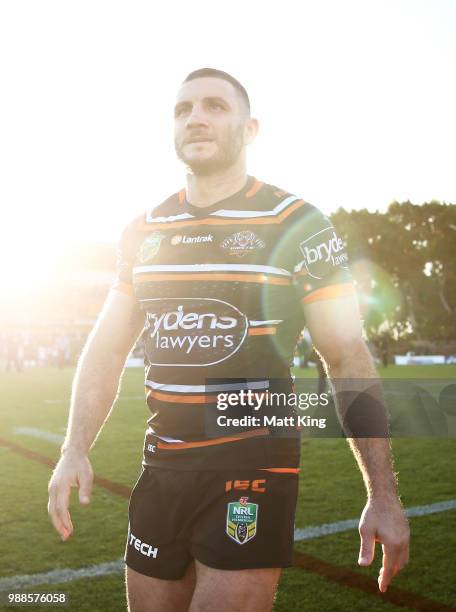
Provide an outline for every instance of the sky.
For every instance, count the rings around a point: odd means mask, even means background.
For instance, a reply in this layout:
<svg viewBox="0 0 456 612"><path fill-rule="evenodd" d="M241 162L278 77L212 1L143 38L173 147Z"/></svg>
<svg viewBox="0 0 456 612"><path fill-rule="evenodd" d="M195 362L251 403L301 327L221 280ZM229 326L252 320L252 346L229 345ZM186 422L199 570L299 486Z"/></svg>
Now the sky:
<svg viewBox="0 0 456 612"><path fill-rule="evenodd" d="M3 221L0 230L0 261L3 287L20 286L25 275L44 279L66 245L83 241L116 241L125 225L136 215L184 186L186 174L173 153L172 112L177 87L191 70L209 65L230 72L246 86L252 102L252 112L260 121L260 134L249 150L249 173L299 195L328 213L340 207L384 210L392 200L408 200L418 204L434 199L456 203L456 78L456 2L449 0L290 0L217 3L206 0L158 2L102 0L6 0L0 3L0 196Z"/></svg>

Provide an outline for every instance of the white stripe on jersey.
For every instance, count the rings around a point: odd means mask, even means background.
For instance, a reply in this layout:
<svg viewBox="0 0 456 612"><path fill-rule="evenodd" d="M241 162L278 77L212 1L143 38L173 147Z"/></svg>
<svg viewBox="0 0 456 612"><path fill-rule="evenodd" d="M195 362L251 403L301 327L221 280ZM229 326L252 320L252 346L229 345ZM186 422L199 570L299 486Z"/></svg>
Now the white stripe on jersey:
<svg viewBox="0 0 456 612"><path fill-rule="evenodd" d="M209 216L236 218L251 218L272 216L276 216L290 205L300 199L295 196L290 196L284 200L271 210L267 211L251 210L228 210L222 209L209 214Z"/></svg>
<svg viewBox="0 0 456 612"><path fill-rule="evenodd" d="M294 268L294 272L297 273L301 271L303 267L307 265L307 264L306 260L303 260L297 264Z"/></svg>
<svg viewBox="0 0 456 612"><path fill-rule="evenodd" d="M203 264L181 265L171 265L166 264L162 265L156 265L136 266L132 269L134 274L139 274L147 272L210 272L212 271L251 272L275 274L290 277L292 276L290 272L284 269L263 265L237 264Z"/></svg>
<svg viewBox="0 0 456 612"><path fill-rule="evenodd" d="M208 217L235 218L252 218L276 216L285 210L289 206L301 198L294 196L289 196L272 209L268 211L254 210L236 210L222 209L209 213ZM168 223L177 221L197 219L193 215L186 213L164 217L153 217L153 209L147 213L146 219L147 223Z"/></svg>
<svg viewBox="0 0 456 612"><path fill-rule="evenodd" d="M176 439L171 437L165 436L158 436L150 426L149 426L146 431L146 436L151 435L165 442L170 443L185 443L185 441L184 440Z"/></svg>
<svg viewBox="0 0 456 612"><path fill-rule="evenodd" d="M146 222L151 223L164 223L189 219L194 219L195 217L188 213L183 213L167 217L153 217L153 210L147 212L146 218Z"/></svg>
<svg viewBox="0 0 456 612"><path fill-rule="evenodd" d="M175 439L170 437L162 436L158 436L154 434L156 438L157 438L167 443L184 443L184 441L179 439Z"/></svg>
<svg viewBox="0 0 456 612"><path fill-rule="evenodd" d="M235 391L245 389L260 390L269 389L269 380L259 381L253 381L245 383L240 382L236 383L197 385L171 384L158 383L157 381L146 380L145 384L146 386L159 391L164 391L180 393L201 393L219 391Z"/></svg>
<svg viewBox="0 0 456 612"><path fill-rule="evenodd" d="M249 326L254 326L267 325L274 325L279 324L283 322L283 320L262 320L264 321L258 320L249 320Z"/></svg>

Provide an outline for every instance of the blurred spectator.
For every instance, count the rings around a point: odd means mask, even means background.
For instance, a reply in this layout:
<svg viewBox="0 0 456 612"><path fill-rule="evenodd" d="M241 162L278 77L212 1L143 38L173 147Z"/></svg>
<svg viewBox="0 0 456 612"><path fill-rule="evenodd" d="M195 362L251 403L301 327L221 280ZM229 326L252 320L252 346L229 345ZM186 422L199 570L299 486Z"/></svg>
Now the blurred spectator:
<svg viewBox="0 0 456 612"><path fill-rule="evenodd" d="M21 372L23 368L23 361L24 351L22 343L19 335L15 334L7 334L5 343L6 347L6 370L9 371L14 368L17 372Z"/></svg>

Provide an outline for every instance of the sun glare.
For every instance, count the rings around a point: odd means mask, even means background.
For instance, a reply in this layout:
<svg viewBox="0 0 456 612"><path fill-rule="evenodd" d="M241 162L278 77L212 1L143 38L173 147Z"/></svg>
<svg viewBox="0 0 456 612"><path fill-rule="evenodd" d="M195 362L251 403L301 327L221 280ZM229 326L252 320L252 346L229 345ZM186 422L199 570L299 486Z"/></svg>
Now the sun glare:
<svg viewBox="0 0 456 612"><path fill-rule="evenodd" d="M41 287L44 287L52 281L54 277L58 255L53 244L42 237L38 240L27 239L18 241L16 237L12 236L0 245L0 255L2 262L2 280L0 292L10 295L27 293Z"/></svg>
<svg viewBox="0 0 456 612"><path fill-rule="evenodd" d="M0 256L2 263L2 282L0 288L0 296L10 302L26 296L77 285L86 286L97 284L95 276L103 277L103 281L114 274L115 260L115 247L113 243L105 244L80 240L71 244L67 244L57 240L49 234L48 236L33 236L23 237L19 240L13 236L3 241L0 247Z"/></svg>

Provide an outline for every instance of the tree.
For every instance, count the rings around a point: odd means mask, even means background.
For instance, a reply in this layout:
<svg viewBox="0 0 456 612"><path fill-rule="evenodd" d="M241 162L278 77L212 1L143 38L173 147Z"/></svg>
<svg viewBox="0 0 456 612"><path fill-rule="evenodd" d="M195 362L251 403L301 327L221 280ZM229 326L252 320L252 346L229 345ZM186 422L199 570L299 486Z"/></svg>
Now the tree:
<svg viewBox="0 0 456 612"><path fill-rule="evenodd" d="M401 203L393 202L386 213L372 213L366 210L347 212L341 208L331 216L342 238L347 242L352 269L359 286L361 304L365 318L365 325L369 335L375 336L381 327L387 325L397 338L409 334L417 339L428 340L456 339L456 206L433 201L419 206L407 202Z"/></svg>

